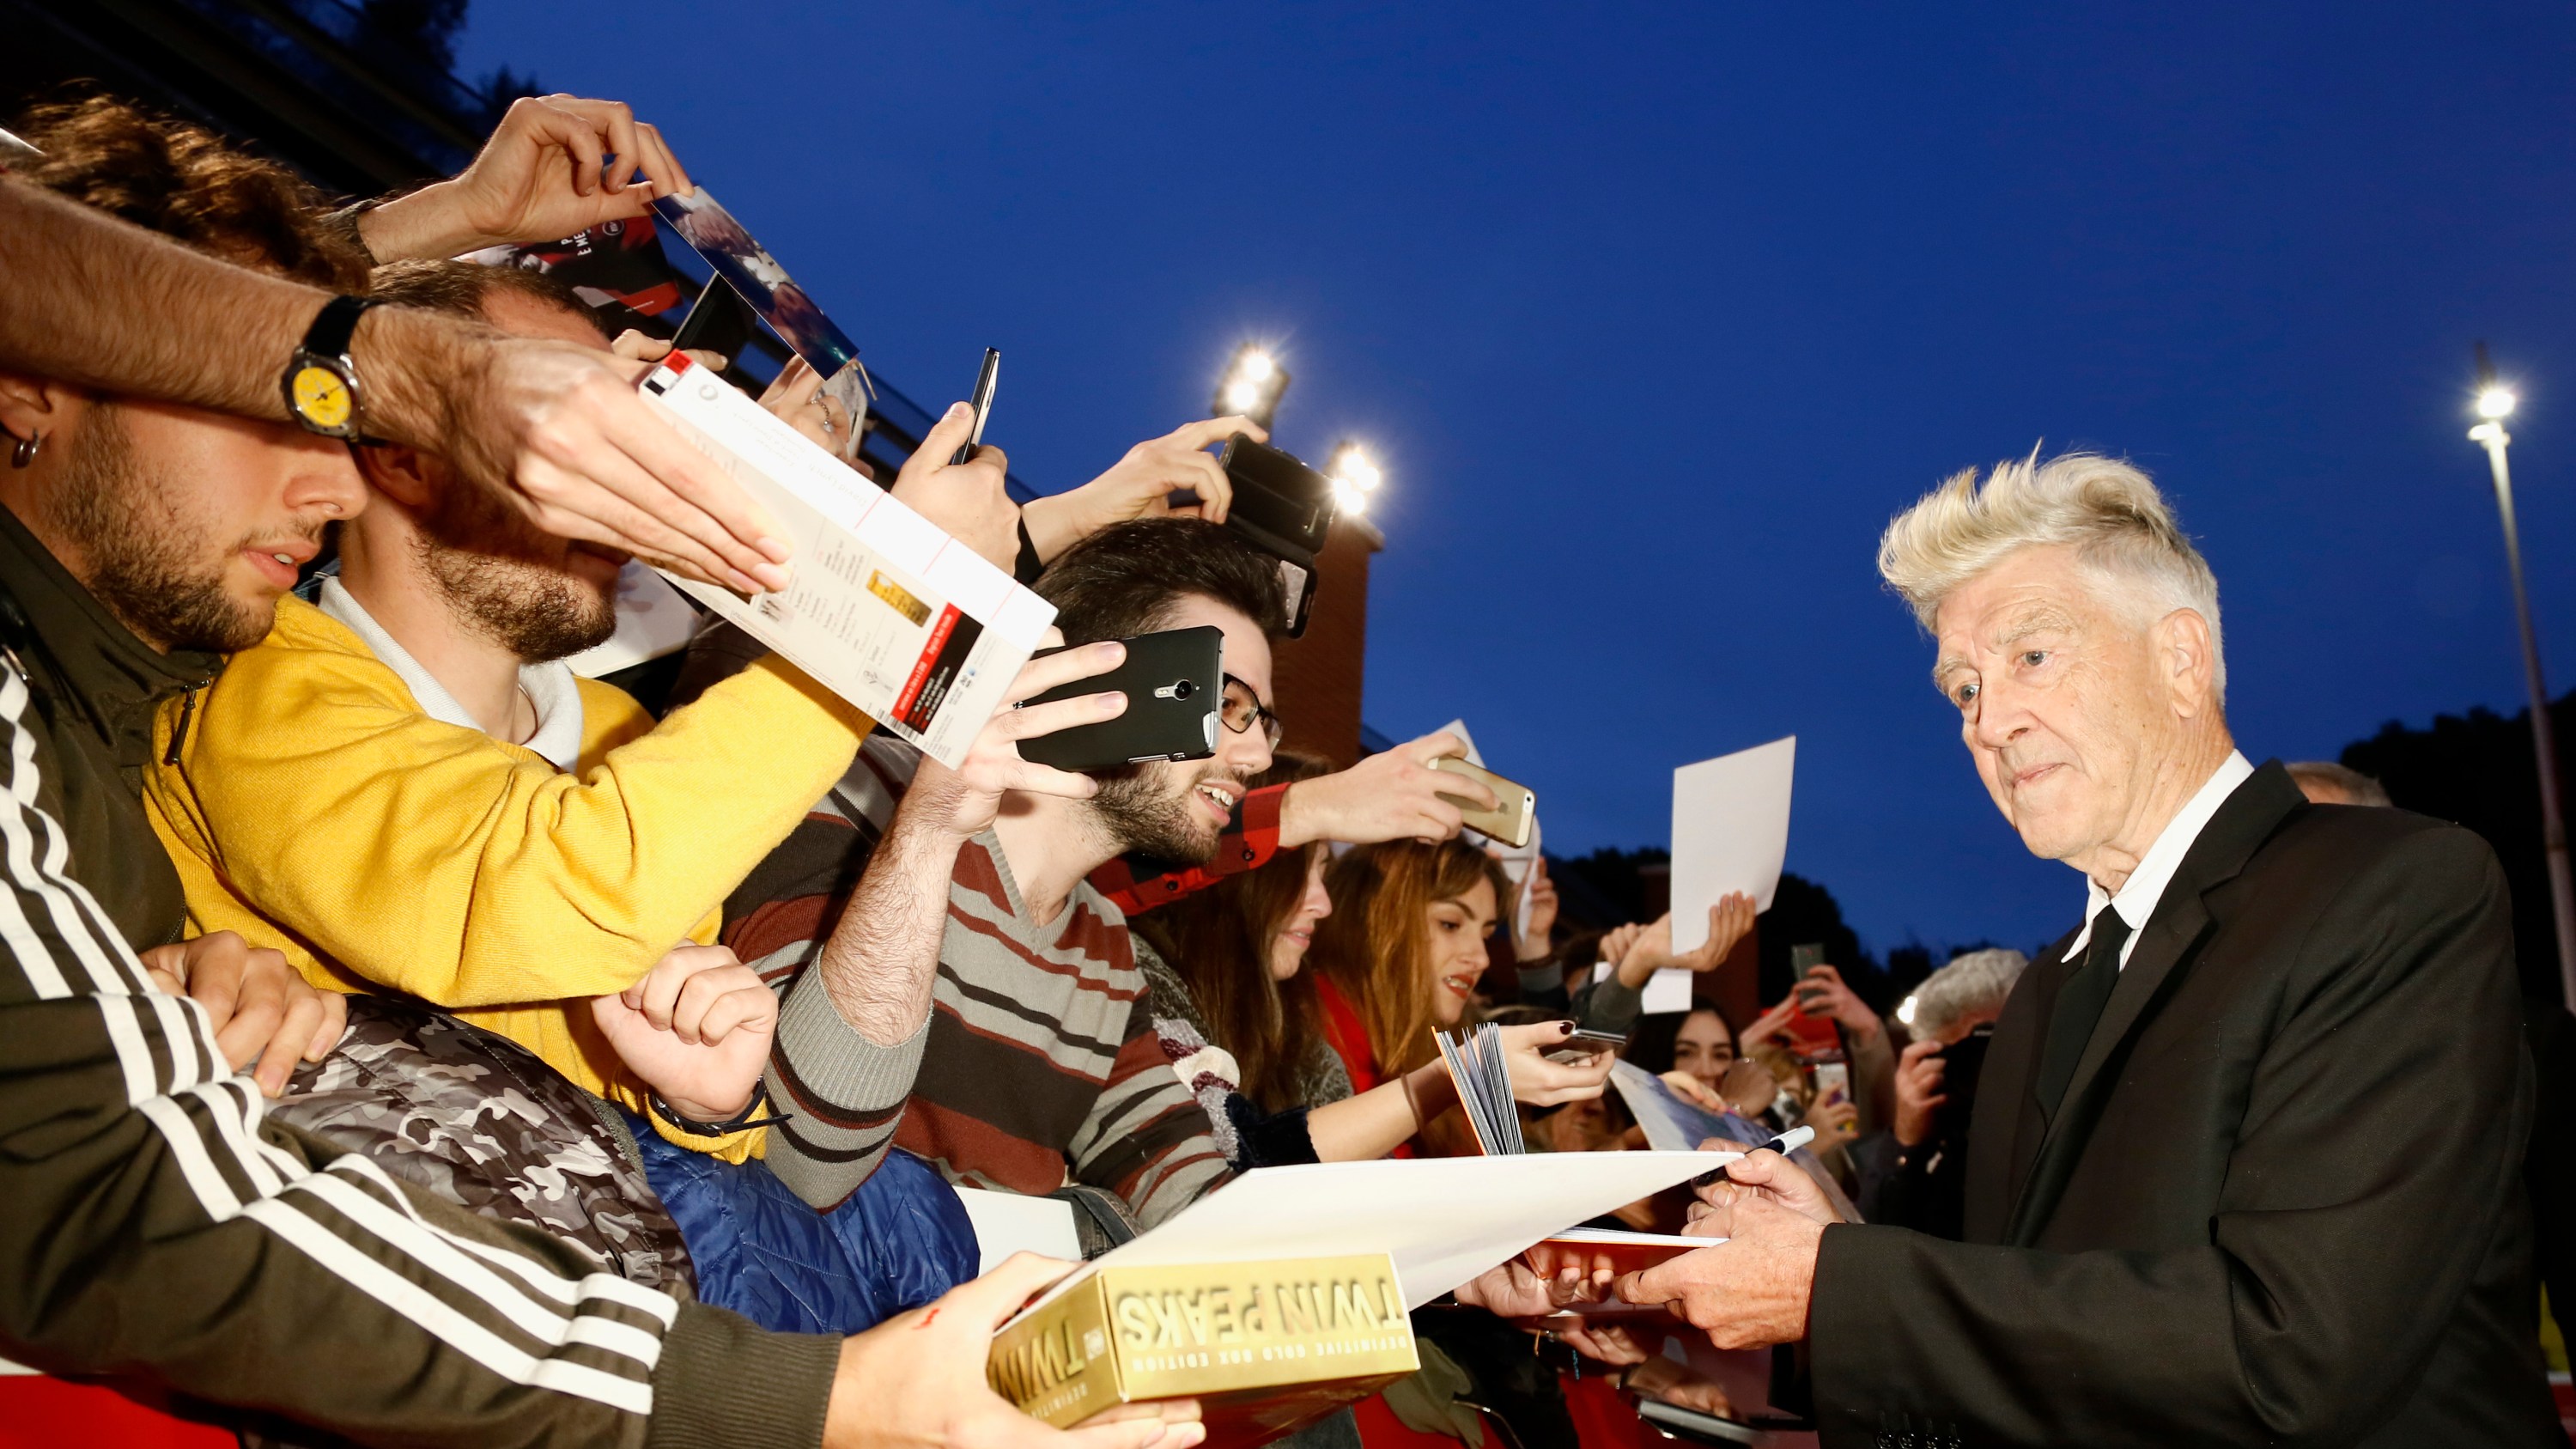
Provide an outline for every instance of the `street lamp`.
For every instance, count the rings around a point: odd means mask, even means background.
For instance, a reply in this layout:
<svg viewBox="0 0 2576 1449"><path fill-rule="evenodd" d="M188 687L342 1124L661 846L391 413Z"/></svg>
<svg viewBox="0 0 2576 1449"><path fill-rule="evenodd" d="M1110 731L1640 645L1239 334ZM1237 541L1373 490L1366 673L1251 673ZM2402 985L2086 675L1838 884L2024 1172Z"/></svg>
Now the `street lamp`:
<svg viewBox="0 0 2576 1449"><path fill-rule="evenodd" d="M2497 381L2482 341L2475 346L2480 384L2474 408L2481 421L2468 432L2469 439L2483 445L2488 454L2520 629L2541 798L2544 856L2552 899L2563 1000L2576 1011L2576 883L2572 883L2549 704L2526 589L2507 455L2510 439L2502 423L2518 406L2515 393Z"/></svg>
<svg viewBox="0 0 2576 1449"><path fill-rule="evenodd" d="M1330 459L1328 474L1338 511L1354 516L1364 515L1374 494L1383 482L1383 472L1358 442L1346 440L1337 446Z"/></svg>
<svg viewBox="0 0 2576 1449"><path fill-rule="evenodd" d="M1292 378L1268 349L1257 343L1247 342L1239 346L1219 382L1211 404L1211 416L1242 415L1266 429L1271 425L1280 400Z"/></svg>

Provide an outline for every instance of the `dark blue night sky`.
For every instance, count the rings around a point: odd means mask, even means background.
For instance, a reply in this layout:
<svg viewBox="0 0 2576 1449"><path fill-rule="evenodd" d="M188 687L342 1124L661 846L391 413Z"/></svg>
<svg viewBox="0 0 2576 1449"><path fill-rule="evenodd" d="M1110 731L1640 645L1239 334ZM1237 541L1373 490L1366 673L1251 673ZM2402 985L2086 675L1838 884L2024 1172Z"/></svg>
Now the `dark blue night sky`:
<svg viewBox="0 0 2576 1449"><path fill-rule="evenodd" d="M2236 733L2251 757L2328 755L2382 723L2523 699L2496 524L2466 409L2471 340L2486 337L2525 398L2514 450L2546 661L2560 690L2576 678L2576 12L2561 4L1762 6L569 4L482 0L459 69L534 71L550 87L629 100L817 294L885 376L932 407L965 393L987 343L1007 359L990 436L1041 489L1082 481L1136 440L1203 413L1214 374L1239 338L1274 338L1295 374L1280 439L1314 458L1346 434L1373 442L1389 470L1371 612L1367 718L1399 738L1465 715L1492 763L1537 788L1552 851L1665 841L1671 766L1794 732L1802 739L1789 867L1829 885L1869 944L2049 939L2080 909L2076 877L2028 857L1985 799L1926 674L1931 652L1871 569L1885 518L1948 472L2047 445L2124 453L2159 476L2221 576Z"/></svg>

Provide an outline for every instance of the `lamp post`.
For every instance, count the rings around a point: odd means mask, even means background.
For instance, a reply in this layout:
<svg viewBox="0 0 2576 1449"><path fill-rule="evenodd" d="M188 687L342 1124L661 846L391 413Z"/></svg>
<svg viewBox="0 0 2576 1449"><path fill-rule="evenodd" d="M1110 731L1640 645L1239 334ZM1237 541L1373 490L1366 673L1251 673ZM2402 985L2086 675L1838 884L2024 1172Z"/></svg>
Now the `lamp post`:
<svg viewBox="0 0 2576 1449"><path fill-rule="evenodd" d="M2549 704L2527 594L2506 450L2510 441L2502 422L2514 412L2518 400L2512 391L2496 382L2482 342L2477 347L2481 385L2475 405L2480 421L2467 436L2484 446L2490 463L2520 629L2541 798L2544 856L2553 907L2563 999L2571 1010L2576 1010L2576 883L2572 883Z"/></svg>

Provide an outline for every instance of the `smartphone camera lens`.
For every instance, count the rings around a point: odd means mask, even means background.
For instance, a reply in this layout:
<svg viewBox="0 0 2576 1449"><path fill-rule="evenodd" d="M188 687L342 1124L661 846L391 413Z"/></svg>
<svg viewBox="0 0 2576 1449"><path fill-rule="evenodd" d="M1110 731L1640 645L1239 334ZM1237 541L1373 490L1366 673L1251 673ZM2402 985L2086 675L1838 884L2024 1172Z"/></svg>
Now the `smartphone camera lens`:
<svg viewBox="0 0 2576 1449"><path fill-rule="evenodd" d="M1194 681L1184 678L1173 684L1170 690L1172 699L1184 701L1192 697L1198 691Z"/></svg>

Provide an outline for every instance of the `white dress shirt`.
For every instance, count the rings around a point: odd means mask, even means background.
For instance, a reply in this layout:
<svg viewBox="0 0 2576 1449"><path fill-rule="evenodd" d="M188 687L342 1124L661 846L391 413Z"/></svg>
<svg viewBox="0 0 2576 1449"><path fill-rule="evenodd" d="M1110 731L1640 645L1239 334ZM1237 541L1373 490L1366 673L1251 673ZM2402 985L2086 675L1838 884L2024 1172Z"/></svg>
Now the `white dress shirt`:
<svg viewBox="0 0 2576 1449"><path fill-rule="evenodd" d="M318 607L357 635L372 654L397 674L425 714L444 723L485 733L482 724L358 603L336 576L325 577ZM520 666L519 681L537 716L537 730L523 745L566 772L576 768L583 739L584 715L576 675L563 661Z"/></svg>
<svg viewBox="0 0 2576 1449"><path fill-rule="evenodd" d="M2088 877L2085 924L2065 953L2065 960L2077 960L2089 942L2092 924L2105 904L2116 910L2131 930L2118 963L2123 969L2179 865L2224 802L2255 770L2240 751L2233 751L2167 825L2125 881L2117 896L2110 896Z"/></svg>

